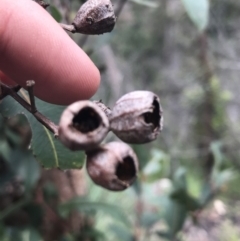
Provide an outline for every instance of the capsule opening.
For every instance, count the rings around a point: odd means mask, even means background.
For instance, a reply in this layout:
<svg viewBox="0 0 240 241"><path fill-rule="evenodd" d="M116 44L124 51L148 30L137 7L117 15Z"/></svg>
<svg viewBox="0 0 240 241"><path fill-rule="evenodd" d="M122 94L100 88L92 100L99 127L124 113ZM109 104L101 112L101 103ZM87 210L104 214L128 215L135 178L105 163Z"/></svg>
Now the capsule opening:
<svg viewBox="0 0 240 241"><path fill-rule="evenodd" d="M131 181L136 175L136 169L134 159L130 156L125 156L127 157L123 158L123 162L119 162L116 169L116 174L118 178L122 181Z"/></svg>
<svg viewBox="0 0 240 241"><path fill-rule="evenodd" d="M161 119L160 112L160 106L159 102L156 97L155 97L152 104L153 108L153 111L151 112L147 112L143 114L144 120L147 124L153 124L154 128L155 129L160 127L160 117Z"/></svg>
<svg viewBox="0 0 240 241"><path fill-rule="evenodd" d="M99 115L93 108L89 107L84 107L86 108L81 109L74 117L72 121L74 129L75 128L82 133L86 133L91 132L98 128L101 124L102 121L100 116Z"/></svg>

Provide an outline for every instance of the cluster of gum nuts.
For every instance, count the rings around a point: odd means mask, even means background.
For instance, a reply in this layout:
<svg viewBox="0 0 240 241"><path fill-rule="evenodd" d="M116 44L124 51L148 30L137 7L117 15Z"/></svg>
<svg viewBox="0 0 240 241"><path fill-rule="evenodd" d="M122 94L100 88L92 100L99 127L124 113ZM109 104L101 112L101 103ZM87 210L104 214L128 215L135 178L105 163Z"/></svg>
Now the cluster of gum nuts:
<svg viewBox="0 0 240 241"><path fill-rule="evenodd" d="M162 110L159 97L155 94L149 91L133 91L121 97L115 104L112 110L104 105L101 101L79 101L74 103L67 107L60 118L59 129L59 138L62 143L72 151L84 150L87 156L86 165L87 171L94 183L112 191L120 191L129 187L136 179L139 168L139 164L138 159L132 148L125 143L134 144L143 144L155 140L162 129L163 123ZM112 142L105 144L101 143L110 130L123 142Z"/></svg>

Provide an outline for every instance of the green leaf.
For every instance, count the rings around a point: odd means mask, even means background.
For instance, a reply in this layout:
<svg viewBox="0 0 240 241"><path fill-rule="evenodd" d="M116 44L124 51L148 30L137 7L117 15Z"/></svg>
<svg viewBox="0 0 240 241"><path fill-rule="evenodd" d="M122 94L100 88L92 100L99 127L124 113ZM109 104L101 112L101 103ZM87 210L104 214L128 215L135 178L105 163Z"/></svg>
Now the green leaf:
<svg viewBox="0 0 240 241"><path fill-rule="evenodd" d="M171 234L170 234L167 232L161 231L157 231L156 234L160 237L168 240L172 240L172 238Z"/></svg>
<svg viewBox="0 0 240 241"><path fill-rule="evenodd" d="M34 229L30 228L26 229L22 229L12 228L9 233L10 238L9 241L43 241L43 240L40 236L38 232Z"/></svg>
<svg viewBox="0 0 240 241"><path fill-rule="evenodd" d="M133 183L132 187L137 196L140 196L142 192L142 183L138 180L137 180Z"/></svg>
<svg viewBox="0 0 240 241"><path fill-rule="evenodd" d="M162 208L164 213L163 216L169 228L169 232L168 232L171 238L175 237L175 236L182 228L187 217L187 214L188 212L185 206L174 200L170 198L165 198L164 202L162 202Z"/></svg>
<svg viewBox="0 0 240 241"><path fill-rule="evenodd" d="M180 169L179 167L175 173L174 172L173 180L173 184L175 189L178 190L187 190L187 186L186 173L186 169L182 167L180 167Z"/></svg>
<svg viewBox="0 0 240 241"><path fill-rule="evenodd" d="M52 201L52 203L57 201L58 197L59 199L59 194L57 189L55 185L53 184L55 183L50 182L46 182L43 187L42 189L43 191L43 195L44 199L46 202L46 203L50 204Z"/></svg>
<svg viewBox="0 0 240 241"><path fill-rule="evenodd" d="M145 227L146 228L150 228L161 219L160 214L156 212L157 213L144 212L141 216L141 226Z"/></svg>
<svg viewBox="0 0 240 241"><path fill-rule="evenodd" d="M0 240L3 241L9 241L9 240L7 232L8 231L6 227L4 226L3 225L1 222L0 227Z"/></svg>
<svg viewBox="0 0 240 241"><path fill-rule="evenodd" d="M216 174L213 181L215 186L215 188L218 188L219 189L224 185L231 181L236 177L236 173L233 170L229 168L229 169L224 170Z"/></svg>
<svg viewBox="0 0 240 241"><path fill-rule="evenodd" d="M115 224L112 224L108 226L109 232L112 232L114 234L118 241L119 240L130 241L134 240L134 236L133 235L130 231L129 228L123 227L119 225Z"/></svg>
<svg viewBox="0 0 240 241"><path fill-rule="evenodd" d="M52 16L57 22L60 22L62 20L62 16L58 9L55 7L51 5L50 5L48 9L49 9Z"/></svg>
<svg viewBox="0 0 240 241"><path fill-rule="evenodd" d="M214 196L214 194L211 188L211 187L207 181L203 186L201 196L200 194L199 202L202 207L206 206L212 199Z"/></svg>
<svg viewBox="0 0 240 241"><path fill-rule="evenodd" d="M210 146L210 149L214 157L214 169L216 170L220 170L220 169L222 165L224 160L222 150L221 152L222 144L222 143L218 141L214 141L216 142L212 142Z"/></svg>
<svg viewBox="0 0 240 241"><path fill-rule="evenodd" d="M43 241L43 240L38 232L34 229L30 229L29 232L29 241Z"/></svg>
<svg viewBox="0 0 240 241"><path fill-rule="evenodd" d="M185 8L187 13L194 24L195 24L199 31L201 31L205 30L208 24L209 18L209 0L182 0L182 2Z"/></svg>
<svg viewBox="0 0 240 241"><path fill-rule="evenodd" d="M32 131L32 140L31 147L36 158L44 167L49 168L58 167L62 169L70 169L81 168L83 164L85 157L84 152L73 152L68 149L59 141L53 136L53 134L37 121L33 115L27 111L18 103L10 97L6 97L0 104L0 113L6 117L13 116L17 114L25 114L30 124ZM64 106L59 106L47 103L36 98L36 104L39 111L54 122L58 123L61 114L65 108Z"/></svg>
<svg viewBox="0 0 240 241"><path fill-rule="evenodd" d="M139 162L140 166L140 169L144 168L147 163L148 163L149 159L149 153L150 147L148 145L150 144L139 144L141 145L133 144L135 145L131 145L131 146L138 157Z"/></svg>
<svg viewBox="0 0 240 241"><path fill-rule="evenodd" d="M156 181L165 176L168 176L170 168L170 159L168 155L167 155L162 151L158 149L152 149L151 151L151 155L152 157L148 162L144 168L143 171L144 176L146 176L146 181L148 182L152 182Z"/></svg>
<svg viewBox="0 0 240 241"><path fill-rule="evenodd" d="M185 207L187 211L194 211L200 208L201 206L197 199L194 198L187 193L187 191L177 190L178 191L173 191L170 196L171 198L177 202Z"/></svg>
<svg viewBox="0 0 240 241"><path fill-rule="evenodd" d="M42 206L39 205L41 204L37 204L33 202L31 202L27 204L23 209L28 215L29 222L31 223L31 226L33 226L37 228L41 225L44 217L44 211Z"/></svg>
<svg viewBox="0 0 240 241"><path fill-rule="evenodd" d="M10 152L11 154L11 149L9 145L9 144L5 138L5 141L3 137L2 139L3 136L2 136L0 138L0 149L1 157L5 159L6 161L9 157ZM2 135L2 132L1 134Z"/></svg>
<svg viewBox="0 0 240 241"><path fill-rule="evenodd" d="M107 203L93 202L87 201L82 198L75 198L73 199L60 205L58 210L61 216L66 217L73 211L76 210L80 212L85 212L98 211L105 212L103 213L109 215L112 217L127 225L130 225L129 221L123 212L120 208L114 205L108 204Z"/></svg>
<svg viewBox="0 0 240 241"><path fill-rule="evenodd" d="M33 188L35 185L40 176L40 169L39 164L38 164L30 151L13 150L11 154L9 160L10 158L10 165L12 170L23 180L25 187L27 191Z"/></svg>

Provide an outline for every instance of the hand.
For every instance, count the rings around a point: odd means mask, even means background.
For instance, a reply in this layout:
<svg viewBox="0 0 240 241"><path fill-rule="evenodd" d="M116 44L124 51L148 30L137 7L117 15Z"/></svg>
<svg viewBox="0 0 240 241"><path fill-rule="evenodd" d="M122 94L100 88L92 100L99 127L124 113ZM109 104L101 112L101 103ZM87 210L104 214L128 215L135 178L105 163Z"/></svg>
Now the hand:
<svg viewBox="0 0 240 241"><path fill-rule="evenodd" d="M9 84L17 83L24 87L27 80L35 80L34 94L47 102L66 105L78 100L90 98L96 91L100 82L100 75L98 70L89 58L49 14L49 13L36 3L30 0L0 0L0 81Z"/></svg>

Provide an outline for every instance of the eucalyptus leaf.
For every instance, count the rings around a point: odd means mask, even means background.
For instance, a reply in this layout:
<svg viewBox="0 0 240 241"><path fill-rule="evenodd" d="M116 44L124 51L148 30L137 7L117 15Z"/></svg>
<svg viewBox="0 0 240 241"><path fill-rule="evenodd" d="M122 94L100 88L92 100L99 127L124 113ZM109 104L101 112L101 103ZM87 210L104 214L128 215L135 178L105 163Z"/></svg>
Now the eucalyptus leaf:
<svg viewBox="0 0 240 241"><path fill-rule="evenodd" d="M38 228L41 224L43 220L44 216L44 211L42 207L40 205L33 202L29 202L24 208L24 210L28 215L29 221L31 224L31 226Z"/></svg>
<svg viewBox="0 0 240 241"><path fill-rule="evenodd" d="M68 149L59 141L54 137L52 133L36 120L34 116L23 108L21 105L10 97L6 97L0 104L0 113L6 117L14 116L18 114L24 114L27 118L30 124L32 131L32 138L31 147L36 158L44 167L49 168L57 167L63 169L72 169L81 168L83 164L85 157L84 152L73 152ZM60 106L47 103L36 98L36 105L39 111L44 115L56 123L59 121L61 114L65 108L64 106Z"/></svg>
<svg viewBox="0 0 240 241"><path fill-rule="evenodd" d="M30 151L14 150L13 150L10 156L10 162L11 168L17 175L19 177L23 180L26 190L28 190L32 189L35 185L40 176L40 169L39 164L38 164Z"/></svg>
<svg viewBox="0 0 240 241"><path fill-rule="evenodd" d="M43 241L43 240L39 233L34 229L30 229L29 232L29 241Z"/></svg>
<svg viewBox="0 0 240 241"><path fill-rule="evenodd" d="M174 172L173 180L173 184L175 189L178 190L186 190L187 188L186 170L186 169L182 167L180 167L180 169L179 167L175 173Z"/></svg>
<svg viewBox="0 0 240 241"><path fill-rule="evenodd" d="M214 157L214 169L220 170L218 169L220 169L222 165L224 160L222 150L221 152L222 144L222 143L218 141L214 141L216 142L212 142L210 146L210 149Z"/></svg>
<svg viewBox="0 0 240 241"><path fill-rule="evenodd" d="M110 224L108 228L110 232L111 232L116 236L118 240L130 241L134 240L134 237L129 228L126 228L119 225L114 224Z"/></svg>
<svg viewBox="0 0 240 241"><path fill-rule="evenodd" d="M209 0L182 0L182 2L185 8L188 15L194 24L195 24L199 31L201 31L205 30L208 24L209 18Z"/></svg>
<svg viewBox="0 0 240 241"><path fill-rule="evenodd" d="M154 182L165 176L168 176L170 168L170 160L169 156L162 151L158 149L155 149L151 150L151 157L152 157L147 163L143 170L143 173L146 178L146 181L150 182Z"/></svg>
<svg viewBox="0 0 240 241"><path fill-rule="evenodd" d="M146 228L150 228L161 219L161 218L160 214L156 212L157 213L150 212L152 213L148 212L144 212L141 217L141 225Z"/></svg>
<svg viewBox="0 0 240 241"><path fill-rule="evenodd" d="M167 232L161 231L157 231L156 234L160 237L168 240L172 240L172 238L171 234L170 234Z"/></svg>
<svg viewBox="0 0 240 241"><path fill-rule="evenodd" d="M215 179L213 180L216 188L220 189L223 185L225 185L229 182L233 180L236 176L236 174L233 169L229 169L231 168L224 170L215 175Z"/></svg>
<svg viewBox="0 0 240 241"><path fill-rule="evenodd" d="M169 232L168 232L171 238L175 237L175 236L182 228L187 217L187 215L188 211L185 206L176 201L175 201L170 198L166 198L166 199L163 206L162 207L164 211L163 217L165 220L169 228Z"/></svg>
<svg viewBox="0 0 240 241"><path fill-rule="evenodd" d="M194 211L200 208L201 206L198 200L188 194L186 190L176 190L171 193L170 197L177 202L185 207L187 211Z"/></svg>
<svg viewBox="0 0 240 241"><path fill-rule="evenodd" d="M26 229L22 229L12 228L9 233L10 234L10 238L9 241L43 241L43 240L39 234L35 229L30 228Z"/></svg>
<svg viewBox="0 0 240 241"><path fill-rule="evenodd" d="M214 196L214 194L208 182L206 182L203 186L200 198L199 199L199 203L200 203L202 207L206 206L211 200Z"/></svg>

